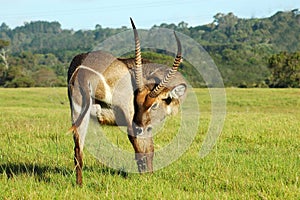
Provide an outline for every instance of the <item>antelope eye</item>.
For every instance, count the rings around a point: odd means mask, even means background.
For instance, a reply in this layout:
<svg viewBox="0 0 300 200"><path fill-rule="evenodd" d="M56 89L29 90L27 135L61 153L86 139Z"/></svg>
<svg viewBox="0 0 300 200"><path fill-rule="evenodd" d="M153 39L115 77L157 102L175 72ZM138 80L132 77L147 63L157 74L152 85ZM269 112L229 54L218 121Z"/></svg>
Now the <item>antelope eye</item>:
<svg viewBox="0 0 300 200"><path fill-rule="evenodd" d="M171 97L167 97L169 98L163 99L166 104L168 105L172 102L172 98Z"/></svg>
<svg viewBox="0 0 300 200"><path fill-rule="evenodd" d="M154 110L158 108L159 104L158 102L154 102L156 103L152 104L151 109Z"/></svg>

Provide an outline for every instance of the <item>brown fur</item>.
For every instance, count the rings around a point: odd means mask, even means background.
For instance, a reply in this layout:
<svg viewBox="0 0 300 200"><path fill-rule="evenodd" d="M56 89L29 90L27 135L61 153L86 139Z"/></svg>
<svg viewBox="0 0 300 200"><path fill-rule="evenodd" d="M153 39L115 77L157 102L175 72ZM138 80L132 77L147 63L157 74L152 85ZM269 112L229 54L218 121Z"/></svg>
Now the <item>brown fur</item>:
<svg viewBox="0 0 300 200"><path fill-rule="evenodd" d="M100 100L105 98L105 94L106 94L105 88L103 82L99 81L99 82L96 89L95 93L95 97L97 97L97 99L101 99Z"/></svg>
<svg viewBox="0 0 300 200"><path fill-rule="evenodd" d="M163 85L153 98L149 95L170 72L170 68L162 65L151 63L146 60L142 60L142 73L138 76L138 80L142 82L142 85L136 83L135 76L135 59L131 58L126 59L116 58L112 55L102 51L97 51L76 55L70 65L68 72L68 95L70 103L72 122L72 128L70 129L73 133L74 143L74 159L76 171L76 183L82 185L83 150L84 142L90 117L93 112L96 116L100 124L115 125L123 125L127 126L128 137L134 149L139 172L153 172L153 167L154 145L153 146L152 126L159 123L169 114L178 110L179 104L185 96L186 90L186 83L181 74L173 70L172 74L172 78Z"/></svg>

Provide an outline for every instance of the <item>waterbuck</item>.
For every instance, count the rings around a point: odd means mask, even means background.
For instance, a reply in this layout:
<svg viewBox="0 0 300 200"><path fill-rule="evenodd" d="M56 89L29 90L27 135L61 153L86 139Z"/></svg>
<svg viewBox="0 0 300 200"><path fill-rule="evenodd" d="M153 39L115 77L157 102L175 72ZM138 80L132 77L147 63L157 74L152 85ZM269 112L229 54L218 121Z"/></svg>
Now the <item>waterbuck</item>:
<svg viewBox="0 0 300 200"><path fill-rule="evenodd" d="M70 130L73 132L75 157L74 159L76 171L76 183L82 185L83 149L89 122L91 116L96 117L100 124L127 126L128 137L134 149L138 170L140 173L153 171L153 162L154 149L152 133L152 127L162 121L167 115L174 114L179 108L181 102L186 96L187 85L181 74L177 71L182 59L180 42L174 31L178 50L172 68L167 67L162 65L144 61L141 57L141 51L138 33L131 18L130 18L134 33L135 47L135 58L116 58L112 55L103 51L97 51L80 54L74 57L70 65L68 72L68 94L71 110L72 126Z"/></svg>

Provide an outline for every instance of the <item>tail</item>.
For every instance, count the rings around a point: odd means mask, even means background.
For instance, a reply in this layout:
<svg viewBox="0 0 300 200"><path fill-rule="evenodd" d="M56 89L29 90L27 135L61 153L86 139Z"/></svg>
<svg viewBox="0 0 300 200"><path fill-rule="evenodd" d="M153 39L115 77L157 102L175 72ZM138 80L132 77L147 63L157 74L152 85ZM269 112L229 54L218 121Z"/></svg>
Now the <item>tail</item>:
<svg viewBox="0 0 300 200"><path fill-rule="evenodd" d="M71 112L74 112L72 102L73 102L72 97L72 93L73 85L75 77L77 77L79 85L78 88L79 88L82 100L81 111L77 119L73 122L72 126L69 130L68 133L71 132L75 133L75 130L77 133L77 128L80 126L90 107L91 99L89 92L90 91L89 84L85 79L84 77L78 77L79 75L76 70L72 76L68 85L68 95L70 100Z"/></svg>
<svg viewBox="0 0 300 200"><path fill-rule="evenodd" d="M67 134L73 133L74 134L78 133L77 128L75 125L72 125L71 129L70 127L69 130L68 129Z"/></svg>

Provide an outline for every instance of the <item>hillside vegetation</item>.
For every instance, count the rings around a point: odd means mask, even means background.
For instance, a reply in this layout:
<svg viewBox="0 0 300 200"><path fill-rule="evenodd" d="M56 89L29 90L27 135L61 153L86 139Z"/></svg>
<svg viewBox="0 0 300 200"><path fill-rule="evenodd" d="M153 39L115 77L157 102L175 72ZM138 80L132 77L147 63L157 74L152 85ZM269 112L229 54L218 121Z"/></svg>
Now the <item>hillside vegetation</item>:
<svg viewBox="0 0 300 200"><path fill-rule="evenodd" d="M222 75L226 86L249 87L300 87L300 66L299 62L300 40L300 11L296 9L288 12L278 12L269 18L257 19L259 18L245 19L239 18L232 13L225 14L219 13L214 16L213 22L205 25L190 27L187 23L154 25L153 27L169 28L185 34L201 44L214 60ZM62 29L60 22L37 21L26 23L22 26L12 29L3 22L0 28L0 77L0 85L8 87L51 86L65 86L67 68L73 56L80 52L90 51L102 41L111 36L131 28L126 27L116 28L104 28L100 25L96 25L94 30L78 30L78 31ZM191 67L187 62L180 67L185 74L193 75ZM189 81L195 86L202 86L201 77L191 77ZM276 70L289 69L280 80L278 85ZM157 62L164 62L173 58L165 58L161 56L154 56L150 55ZM273 62L277 55L281 59L275 59L281 62L277 65ZM284 81L286 77L294 83Z"/></svg>

